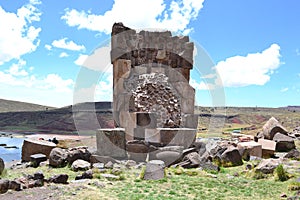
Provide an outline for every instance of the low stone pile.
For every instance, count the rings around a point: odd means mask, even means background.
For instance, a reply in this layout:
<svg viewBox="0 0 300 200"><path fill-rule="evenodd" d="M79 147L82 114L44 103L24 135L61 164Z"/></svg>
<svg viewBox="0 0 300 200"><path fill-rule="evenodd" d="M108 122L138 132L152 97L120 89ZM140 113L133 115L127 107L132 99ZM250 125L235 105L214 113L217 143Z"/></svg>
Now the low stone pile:
<svg viewBox="0 0 300 200"><path fill-rule="evenodd" d="M22 176L24 177L17 178L14 180L9 180L3 179L5 180L0 180L0 192L1 194L6 193L9 189L11 190L18 191L35 187L40 187L44 186L45 183L55 183L66 184L68 180L68 175L66 174L62 174L53 176L48 179L45 179L43 172L37 172L32 175Z"/></svg>

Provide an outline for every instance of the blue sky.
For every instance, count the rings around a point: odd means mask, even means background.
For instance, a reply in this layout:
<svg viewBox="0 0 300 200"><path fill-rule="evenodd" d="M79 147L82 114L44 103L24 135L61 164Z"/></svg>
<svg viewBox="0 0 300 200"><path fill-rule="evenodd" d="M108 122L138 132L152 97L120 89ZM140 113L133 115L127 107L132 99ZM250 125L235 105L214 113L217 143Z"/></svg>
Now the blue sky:
<svg viewBox="0 0 300 200"><path fill-rule="evenodd" d="M201 67L201 62L207 58L196 57L195 68L200 69L200 73L193 70L191 83L196 89L196 97L198 105L215 105L215 98L224 98L211 95L216 88L221 88L225 95L224 101L226 106L255 106L276 107L290 105L299 105L300 93L300 2L295 0L248 0L244 1L230 0L166 0L117 0L113 1L105 0L87 0L83 1L67 0L56 1L22 0L0 0L0 98L29 102L59 107L72 104L73 102L111 100L112 86L110 65L106 55L100 60L103 69L99 70L92 66L85 66L84 62L92 52L99 47L103 50L107 50L112 23L121 21L127 26L140 29L145 28L166 28L178 34L189 35L196 45L199 57L200 48L208 54L213 64L206 74ZM80 81L89 82L80 92L82 98L73 99L74 88Z"/></svg>

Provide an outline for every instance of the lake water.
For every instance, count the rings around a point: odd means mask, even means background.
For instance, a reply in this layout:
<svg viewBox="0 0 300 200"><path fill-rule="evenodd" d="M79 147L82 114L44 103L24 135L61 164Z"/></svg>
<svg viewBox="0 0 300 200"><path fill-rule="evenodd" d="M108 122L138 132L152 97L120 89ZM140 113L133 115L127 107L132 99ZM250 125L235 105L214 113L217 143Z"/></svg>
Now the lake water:
<svg viewBox="0 0 300 200"><path fill-rule="evenodd" d="M5 144L8 146L14 146L18 147L17 149L13 148L5 148L2 146L0 146L0 156L4 161L5 162L9 162L15 160L21 160L21 155L22 147L24 139L25 138L16 138L4 137L0 137L0 144Z"/></svg>

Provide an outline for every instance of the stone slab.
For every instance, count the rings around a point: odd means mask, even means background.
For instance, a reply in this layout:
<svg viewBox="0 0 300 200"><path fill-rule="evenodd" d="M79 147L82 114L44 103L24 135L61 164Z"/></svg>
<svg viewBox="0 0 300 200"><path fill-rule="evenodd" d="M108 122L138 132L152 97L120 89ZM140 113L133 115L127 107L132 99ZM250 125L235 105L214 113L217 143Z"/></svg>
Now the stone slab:
<svg viewBox="0 0 300 200"><path fill-rule="evenodd" d="M258 143L253 141L248 141L250 142L244 142L238 143L238 146L241 147L245 148L248 152L250 156L262 157L262 145Z"/></svg>
<svg viewBox="0 0 300 200"><path fill-rule="evenodd" d="M181 128L158 128L157 130L159 131L161 143L164 145L170 145L183 146L186 148L190 147L195 140L196 138L197 129Z"/></svg>
<svg viewBox="0 0 300 200"><path fill-rule="evenodd" d="M121 128L117 128L113 129L98 129L96 136L97 142L97 154L101 156L109 156L115 158L126 158L126 138L125 129Z"/></svg>

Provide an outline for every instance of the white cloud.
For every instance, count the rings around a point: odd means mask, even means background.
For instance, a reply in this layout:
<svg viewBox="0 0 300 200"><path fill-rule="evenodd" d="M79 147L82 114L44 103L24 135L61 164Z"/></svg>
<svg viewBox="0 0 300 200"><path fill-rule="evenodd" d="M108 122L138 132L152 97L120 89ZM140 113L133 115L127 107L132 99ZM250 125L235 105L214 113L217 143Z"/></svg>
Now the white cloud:
<svg viewBox="0 0 300 200"><path fill-rule="evenodd" d="M87 58L88 58L88 55L82 54L78 55L80 56L73 62L77 65L82 66Z"/></svg>
<svg viewBox="0 0 300 200"><path fill-rule="evenodd" d="M212 84L206 83L203 81L202 81L199 83L195 80L191 78L190 83L190 84L194 89L199 90L211 90L215 88L216 87Z"/></svg>
<svg viewBox="0 0 300 200"><path fill-rule="evenodd" d="M52 50L52 46L47 44L44 46L47 50L51 51Z"/></svg>
<svg viewBox="0 0 300 200"><path fill-rule="evenodd" d="M111 10L106 11L103 15L98 15L83 11L79 11L75 9L66 9L65 14L60 18L66 21L67 25L81 29L86 29L94 31L103 32L109 35L113 23L118 22L123 22L127 26L134 28L155 28L166 29L177 32L179 31L186 34L191 30L188 26L191 21L197 18L199 12L203 5L204 0L173 0L168 7L164 0L126 0L128 1L120 0L115 0Z"/></svg>
<svg viewBox="0 0 300 200"><path fill-rule="evenodd" d="M13 59L19 59L23 55L35 51L40 42L38 38L39 33L41 30L41 28L37 28L31 25L34 21L40 21L41 12L37 9L36 5L40 4L40 2L31 0L30 3L27 4L18 9L16 13L7 12L0 6L0 23L0 65Z"/></svg>
<svg viewBox="0 0 300 200"><path fill-rule="evenodd" d="M73 102L71 101L74 82L72 79L64 79L56 74L49 74L45 77L38 78L32 73L33 67L29 67L29 71L26 71L26 61L22 60L18 60L20 62L12 64L10 68L5 71L0 71L0 82L1 94L1 98L4 98L24 101L24 97L29 102L37 103L46 105L59 106L70 104ZM62 96L62 93L64 98L58 98ZM51 98L54 102L49 101ZM66 99L69 99L67 104Z"/></svg>
<svg viewBox="0 0 300 200"><path fill-rule="evenodd" d="M300 52L299 49L296 49L296 55L299 56L300 56Z"/></svg>
<svg viewBox="0 0 300 200"><path fill-rule="evenodd" d="M27 76L28 74L28 72L24 69L22 68L26 65L26 61L22 60L18 60L20 61L16 64L15 63L13 64L12 65L7 72L10 72L8 73L14 76Z"/></svg>
<svg viewBox="0 0 300 200"><path fill-rule="evenodd" d="M290 89L286 87L286 88L281 89L280 92L285 92L289 90Z"/></svg>
<svg viewBox="0 0 300 200"><path fill-rule="evenodd" d="M61 52L63 53L60 53L59 57L62 58L68 57L69 55L65 52Z"/></svg>
<svg viewBox="0 0 300 200"><path fill-rule="evenodd" d="M67 42L68 38L64 38L59 40L54 40L52 43L53 46L57 48L59 48L75 51L84 51L85 49L84 45L79 45L77 44L73 41L72 40L68 41Z"/></svg>
<svg viewBox="0 0 300 200"><path fill-rule="evenodd" d="M74 63L77 65L82 66L95 71L105 71L109 68L113 68L111 67L110 54L110 50L111 48L109 43L107 46L104 46L97 49L90 55L88 55L80 54L76 61Z"/></svg>
<svg viewBox="0 0 300 200"><path fill-rule="evenodd" d="M269 48L265 50L260 53L252 53L245 56L236 56L228 58L224 61L217 63L216 68L223 82L223 86L228 87L239 87L251 85L263 85L270 80L270 76L274 71L276 69L280 66L280 46L276 44L272 44Z"/></svg>
<svg viewBox="0 0 300 200"><path fill-rule="evenodd" d="M298 77L300 77L300 73L299 72Z"/></svg>

